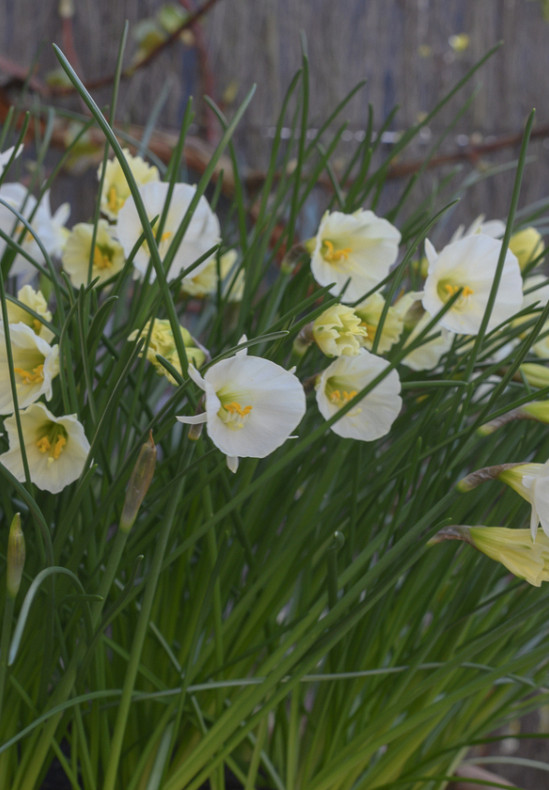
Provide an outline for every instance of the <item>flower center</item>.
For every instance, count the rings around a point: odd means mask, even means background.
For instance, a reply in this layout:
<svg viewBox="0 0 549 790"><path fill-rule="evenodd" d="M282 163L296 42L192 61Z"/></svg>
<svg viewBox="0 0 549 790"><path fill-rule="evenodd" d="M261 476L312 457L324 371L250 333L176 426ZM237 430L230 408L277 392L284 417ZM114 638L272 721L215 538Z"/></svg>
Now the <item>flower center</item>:
<svg viewBox="0 0 549 790"><path fill-rule="evenodd" d="M339 409L344 406L358 394L358 389L349 388L345 381L339 380L335 377L330 377L326 383L325 392L330 402ZM349 412L347 416L355 416L361 413L362 409L360 406L357 406Z"/></svg>
<svg viewBox="0 0 549 790"><path fill-rule="evenodd" d="M322 253L324 260L330 263L338 263L344 260L345 262L352 251L351 247L336 249L335 244L331 241L326 239L321 242L324 249Z"/></svg>
<svg viewBox="0 0 549 790"><path fill-rule="evenodd" d="M40 453L44 454L48 453L48 463L52 463L60 457L67 443L67 432L64 427L56 423L47 423L39 432L38 437L35 443Z"/></svg>
<svg viewBox="0 0 549 790"><path fill-rule="evenodd" d="M28 385L40 383L44 380L43 370L45 365L39 364L30 371L25 370L24 368L14 367L14 372L21 377L23 384Z"/></svg>
<svg viewBox="0 0 549 790"><path fill-rule="evenodd" d="M230 402L222 402L222 407L218 410L217 415L229 428L236 430L241 430L244 426L245 422L253 407L250 405L243 406L235 400L231 400Z"/></svg>
<svg viewBox="0 0 549 790"><path fill-rule="evenodd" d="M461 290L461 294L454 304L453 306L458 309L463 308L467 302L467 297L471 296L475 291L468 286L457 285L446 280L441 280L437 287L438 295L442 302L446 303L456 293Z"/></svg>
<svg viewBox="0 0 549 790"><path fill-rule="evenodd" d="M113 264L112 259L112 251L109 247L96 245L94 250L93 259L93 266L99 270L103 270L111 268Z"/></svg>
<svg viewBox="0 0 549 790"><path fill-rule="evenodd" d="M375 325L362 321L361 326L365 328L368 340L372 343L375 337L377 328Z"/></svg>
<svg viewBox="0 0 549 790"><path fill-rule="evenodd" d="M117 190L115 186L111 186L108 192L108 207L112 213L117 213L123 206L125 202L124 198L118 196Z"/></svg>

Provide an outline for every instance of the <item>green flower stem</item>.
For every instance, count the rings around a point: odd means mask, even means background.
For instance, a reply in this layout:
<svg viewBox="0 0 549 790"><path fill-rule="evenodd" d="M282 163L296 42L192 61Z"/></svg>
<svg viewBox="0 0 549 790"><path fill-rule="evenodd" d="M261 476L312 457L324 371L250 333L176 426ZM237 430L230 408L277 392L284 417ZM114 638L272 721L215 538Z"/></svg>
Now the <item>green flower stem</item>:
<svg viewBox="0 0 549 790"><path fill-rule="evenodd" d="M14 598L8 594L5 601L0 642L0 723L3 721L2 716L4 692L8 663L9 644L11 637L12 625L14 606Z"/></svg>
<svg viewBox="0 0 549 790"><path fill-rule="evenodd" d="M61 710L47 722L42 732L27 745L27 754L23 756L14 783L12 790L26 790L30 787L34 787L39 775L56 730L63 715ZM126 543L128 534L118 530L114 542L98 593L99 599L91 605L91 623L94 631L100 626L102 611L115 578ZM80 666L88 648L88 644L84 641L78 644L65 674L49 699L49 707L52 708L68 699L75 684Z"/></svg>
<svg viewBox="0 0 549 790"><path fill-rule="evenodd" d="M218 669L222 667L224 662L222 607L222 603L219 570L214 580L213 596L214 637L216 662ZM215 528L209 530L206 537L210 564L210 570L212 574L216 573L218 553ZM212 504L210 485L205 485L203 489L203 499L206 518L210 521L214 512ZM213 790L224 790L225 786L223 764L217 768L215 780L212 784ZM222 716L224 703L224 690L218 690L216 696L216 717ZM200 468L205 478L206 472L204 464Z"/></svg>
<svg viewBox="0 0 549 790"><path fill-rule="evenodd" d="M149 621L159 578L173 523L183 490L183 481L180 481L157 539L155 552L150 569L133 641L123 689L111 742L111 749L107 766L103 790L117 790L117 772L135 684L144 643L149 626Z"/></svg>

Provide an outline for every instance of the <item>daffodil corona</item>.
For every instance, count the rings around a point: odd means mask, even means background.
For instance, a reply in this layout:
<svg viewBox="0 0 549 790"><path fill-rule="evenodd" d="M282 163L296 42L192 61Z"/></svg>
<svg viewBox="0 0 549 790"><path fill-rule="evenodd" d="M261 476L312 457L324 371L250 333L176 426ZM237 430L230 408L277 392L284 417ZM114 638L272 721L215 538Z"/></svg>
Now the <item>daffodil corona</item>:
<svg viewBox="0 0 549 790"><path fill-rule="evenodd" d="M205 393L205 412L194 416L181 416L176 418L181 422L193 425L205 423L208 434L214 443L228 458L234 470L238 457L249 457L262 458L270 454L285 442L299 423L305 412L305 395L300 382L294 374L271 361L259 357L249 356L245 349L232 357L213 364L203 377L190 365L189 374L195 382Z"/></svg>
<svg viewBox="0 0 549 790"><path fill-rule="evenodd" d="M15 385L19 408L25 408L43 395L49 400L52 395L52 379L59 373L58 346L51 346L34 332L30 327L22 323L10 325L9 330ZM0 325L0 415L11 414L14 408L8 357L6 344L7 340L4 327Z"/></svg>
<svg viewBox="0 0 549 790"><path fill-rule="evenodd" d="M211 209L205 197L201 196L181 242L166 275L168 280L174 280L220 241L220 228L218 218ZM175 185L159 238L153 227L160 258L164 259L195 195L196 188L188 184L180 183ZM143 229L133 198L129 196L118 215L117 236L128 257L143 233ZM170 185L163 182L150 182L138 188L150 222L162 216ZM143 242L135 255L134 265L139 277L144 278L149 267L150 253L147 243ZM209 260L205 260L192 271L194 277L208 265ZM150 279L155 280L155 271L151 268Z"/></svg>
<svg viewBox="0 0 549 790"><path fill-rule="evenodd" d="M38 488L55 494L79 478L84 469L90 446L81 424L73 414L57 418L42 403L36 403L19 413L25 449L31 480ZM9 442L9 449L0 456L0 462L21 482L25 482L25 475L21 448L15 415L4 420Z"/></svg>
<svg viewBox="0 0 549 790"><path fill-rule="evenodd" d="M400 381L396 370L391 370L379 383L338 420L330 428L341 437L371 441L387 434L400 411L402 403L400 396ZM387 361L361 348L357 355L349 357L339 357L318 377L316 385L316 397L319 410L325 419L329 419L350 402L365 387L389 366Z"/></svg>
<svg viewBox="0 0 549 790"><path fill-rule="evenodd" d="M428 239L425 244L429 267L424 289L423 306L428 313L435 316L454 295L459 294L448 311L440 319L441 326L453 332L473 335L478 334L488 302L501 250L501 242L483 234L472 234L448 245L438 254ZM496 298L488 325L489 330L513 316L522 306L522 281L516 257L508 249L505 259Z"/></svg>
<svg viewBox="0 0 549 790"><path fill-rule="evenodd" d="M321 221L317 235L312 243L311 270L316 281L322 286L332 285L329 292L335 295L340 295L344 289L343 301L351 302L359 299L381 282L387 275L397 257L401 234L391 223L367 210L359 210L350 215L340 212L326 212Z"/></svg>

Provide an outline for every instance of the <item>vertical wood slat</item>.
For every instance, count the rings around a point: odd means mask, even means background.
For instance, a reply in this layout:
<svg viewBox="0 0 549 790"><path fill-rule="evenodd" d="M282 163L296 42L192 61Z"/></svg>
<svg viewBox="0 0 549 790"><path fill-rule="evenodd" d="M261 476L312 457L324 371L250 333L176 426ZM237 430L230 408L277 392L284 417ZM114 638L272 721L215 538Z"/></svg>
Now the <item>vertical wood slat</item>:
<svg viewBox="0 0 549 790"><path fill-rule="evenodd" d="M311 77L311 126L317 125L359 80L367 79L366 88L349 104L345 116L351 130L360 130L366 123L368 103L372 104L377 127L395 103L401 106L393 128L402 129L415 122L497 41L505 38L505 45L474 79L462 100L476 87L479 93L472 107L460 121L446 148L455 146L455 134L477 132L482 136L518 132L532 106L538 107L538 125L549 121L546 98L546 76L549 71L549 50L545 42L549 30L538 3L518 0L337 0L220 0L203 24L218 98L234 83L237 87L237 103L255 81L259 87L235 140L249 167L262 167L269 145L267 129L275 123L285 89L301 62L300 33L306 35ZM196 97L200 117L200 88L194 51L177 44L125 85L121 92L118 119L143 124L166 81L171 87L160 121L162 128L177 128L184 103L191 93ZM124 19L135 21L153 15L164 0L126 0L122 3L105 0L78 0L75 4L75 39L85 78L112 72ZM56 64L48 42L60 42L60 21L57 14L58 0L0 0L0 52L21 64L31 63L40 44L40 62L51 68ZM523 194L523 202L544 196L547 182L547 151L541 143L531 146L540 163L529 171ZM471 193L472 210L500 216L506 212L505 190L486 184ZM450 35L463 32L470 34L470 48L456 55L448 44ZM433 125L434 135L451 119L460 105L455 100ZM99 101L108 102L109 90L99 92ZM508 160L514 152L507 151L494 159ZM420 47L429 48L431 54L421 56ZM136 48L131 40L127 58Z"/></svg>

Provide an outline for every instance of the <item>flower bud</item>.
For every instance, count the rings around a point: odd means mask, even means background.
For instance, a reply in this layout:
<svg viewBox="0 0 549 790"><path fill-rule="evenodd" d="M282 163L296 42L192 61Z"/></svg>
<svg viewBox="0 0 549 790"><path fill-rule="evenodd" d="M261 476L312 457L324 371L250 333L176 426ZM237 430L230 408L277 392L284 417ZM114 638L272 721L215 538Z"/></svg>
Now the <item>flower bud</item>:
<svg viewBox="0 0 549 790"><path fill-rule="evenodd" d="M157 452L151 433L149 442L142 445L141 449L129 480L126 492L120 524L120 529L124 532L129 532L134 523L143 500L150 486L155 468Z"/></svg>
<svg viewBox="0 0 549 790"><path fill-rule="evenodd" d="M512 235L509 242L509 248L517 257L521 271L526 267L528 263L540 255L543 247L543 240L541 234L533 227L530 226Z"/></svg>
<svg viewBox="0 0 549 790"><path fill-rule="evenodd" d="M459 540L469 543L492 559L501 563L514 575L535 586L540 586L542 581L549 581L549 538L541 533L534 544L529 529L512 529L500 527L454 525L439 531L427 544L432 545L447 540Z"/></svg>
<svg viewBox="0 0 549 790"><path fill-rule="evenodd" d="M19 590L26 556L24 536L21 527L21 518L19 513L16 513L12 520L9 531L7 557L7 590L8 596L14 599L17 595Z"/></svg>
<svg viewBox="0 0 549 790"><path fill-rule="evenodd" d="M545 365L537 363L524 363L519 369L521 374L523 375L528 384L535 387L542 388L549 386L549 368Z"/></svg>
<svg viewBox="0 0 549 790"><path fill-rule="evenodd" d="M459 481L456 485L457 490L463 493L470 491L482 483L489 480L504 479L504 474L510 470L519 466L524 467L524 464L518 463L506 463L482 468L471 473Z"/></svg>

